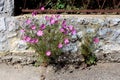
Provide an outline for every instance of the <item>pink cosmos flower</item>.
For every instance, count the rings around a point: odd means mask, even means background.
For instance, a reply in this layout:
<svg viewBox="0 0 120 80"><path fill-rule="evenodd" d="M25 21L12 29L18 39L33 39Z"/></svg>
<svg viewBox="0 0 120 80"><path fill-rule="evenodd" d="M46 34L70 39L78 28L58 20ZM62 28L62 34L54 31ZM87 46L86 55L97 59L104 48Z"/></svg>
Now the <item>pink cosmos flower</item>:
<svg viewBox="0 0 120 80"><path fill-rule="evenodd" d="M55 23L58 23L60 21L56 20L55 19Z"/></svg>
<svg viewBox="0 0 120 80"><path fill-rule="evenodd" d="M29 41L31 44L38 43L38 39L36 38L34 38Z"/></svg>
<svg viewBox="0 0 120 80"><path fill-rule="evenodd" d="M99 38L95 38L93 39L94 43L99 43Z"/></svg>
<svg viewBox="0 0 120 80"><path fill-rule="evenodd" d="M69 43L69 39L67 38L65 38L64 41L65 44L68 44Z"/></svg>
<svg viewBox="0 0 120 80"><path fill-rule="evenodd" d="M46 16L45 17L45 18L47 21L50 20L50 17Z"/></svg>
<svg viewBox="0 0 120 80"><path fill-rule="evenodd" d="M37 38L33 40L35 41L33 42L38 43L39 40Z"/></svg>
<svg viewBox="0 0 120 80"><path fill-rule="evenodd" d="M45 24L42 24L40 27L42 30L46 28Z"/></svg>
<svg viewBox="0 0 120 80"><path fill-rule="evenodd" d="M30 42L31 38L28 36L26 36L25 40L26 42Z"/></svg>
<svg viewBox="0 0 120 80"><path fill-rule="evenodd" d="M60 42L58 45L58 48L62 48L63 46L62 42L61 44Z"/></svg>
<svg viewBox="0 0 120 80"><path fill-rule="evenodd" d="M66 31L62 28L60 28L60 32L64 32Z"/></svg>
<svg viewBox="0 0 120 80"><path fill-rule="evenodd" d="M78 32L74 29L71 31L72 35L74 35Z"/></svg>
<svg viewBox="0 0 120 80"><path fill-rule="evenodd" d="M20 32L24 33L26 31L23 29L21 29Z"/></svg>
<svg viewBox="0 0 120 80"><path fill-rule="evenodd" d="M51 18L50 21L51 26L52 24L56 24L54 23L56 22L54 18Z"/></svg>
<svg viewBox="0 0 120 80"><path fill-rule="evenodd" d="M47 51L46 54L46 56L50 56L51 55L51 51Z"/></svg>
<svg viewBox="0 0 120 80"><path fill-rule="evenodd" d="M43 36L43 31L40 30L37 32L37 36Z"/></svg>
<svg viewBox="0 0 120 80"><path fill-rule="evenodd" d="M71 25L67 27L70 29L68 30L72 31L73 30L73 26Z"/></svg>
<svg viewBox="0 0 120 80"><path fill-rule="evenodd" d="M23 35L25 36L22 36L22 40L24 40L25 41L27 36Z"/></svg>
<svg viewBox="0 0 120 80"><path fill-rule="evenodd" d="M64 34L68 34L70 32L67 30L65 30Z"/></svg>
<svg viewBox="0 0 120 80"><path fill-rule="evenodd" d="M52 15L51 18L55 19L56 17L56 15Z"/></svg>
<svg viewBox="0 0 120 80"><path fill-rule="evenodd" d="M40 8L41 11L44 11L45 9L44 5L43 7Z"/></svg>
<svg viewBox="0 0 120 80"><path fill-rule="evenodd" d="M34 26L33 24L31 27L32 30L35 30L36 28L35 24Z"/></svg>
<svg viewBox="0 0 120 80"><path fill-rule="evenodd" d="M63 20L62 25L62 27L65 27L66 25L66 20Z"/></svg>
<svg viewBox="0 0 120 80"><path fill-rule="evenodd" d="M34 39L32 39L28 42L32 44L35 42Z"/></svg>
<svg viewBox="0 0 120 80"><path fill-rule="evenodd" d="M64 25L63 28L67 30L68 30L68 26Z"/></svg>
<svg viewBox="0 0 120 80"><path fill-rule="evenodd" d="M26 21L26 25L27 23L29 25L31 22L30 18L29 20L28 18Z"/></svg>
<svg viewBox="0 0 120 80"><path fill-rule="evenodd" d="M38 43L38 39L35 39L35 43Z"/></svg>
<svg viewBox="0 0 120 80"><path fill-rule="evenodd" d="M37 15L37 11L33 11L32 14L32 16L36 16Z"/></svg>

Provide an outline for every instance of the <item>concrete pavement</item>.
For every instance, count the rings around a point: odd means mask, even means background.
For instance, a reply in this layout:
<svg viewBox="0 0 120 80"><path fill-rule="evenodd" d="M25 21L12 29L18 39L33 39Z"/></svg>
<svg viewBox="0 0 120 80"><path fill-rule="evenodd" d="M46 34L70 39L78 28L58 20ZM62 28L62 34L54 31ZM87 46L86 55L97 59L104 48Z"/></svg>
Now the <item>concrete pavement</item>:
<svg viewBox="0 0 120 80"><path fill-rule="evenodd" d="M39 67L27 66L21 67L23 66L17 65L13 66L4 64L0 64L0 80L120 80L120 63L98 63L97 65L89 67L90 68L84 69L82 70L81 68L77 69L76 69L73 67L69 67L68 69L64 69L64 68L56 72L55 72L51 66L47 67L48 68L43 67Z"/></svg>

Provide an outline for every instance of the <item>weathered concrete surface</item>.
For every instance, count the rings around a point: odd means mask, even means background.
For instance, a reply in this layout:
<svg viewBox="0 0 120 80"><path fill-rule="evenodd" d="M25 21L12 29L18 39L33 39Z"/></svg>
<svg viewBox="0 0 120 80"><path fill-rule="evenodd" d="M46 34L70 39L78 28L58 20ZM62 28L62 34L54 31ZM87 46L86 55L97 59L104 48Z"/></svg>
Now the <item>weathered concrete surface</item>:
<svg viewBox="0 0 120 80"><path fill-rule="evenodd" d="M113 63L99 63L98 65L90 67L89 69L83 69L85 70L71 68L66 70L63 69L58 72L54 73L53 74L52 69L48 68L47 72L46 73L46 80L120 80L120 65L118 62L117 64Z"/></svg>
<svg viewBox="0 0 120 80"><path fill-rule="evenodd" d="M38 67L26 66L22 67L19 65L12 66L3 64L0 64L0 80L120 80L120 63L99 63L95 66L91 66L91 67L87 69L83 69L83 71L81 68L77 69L74 69L74 67L70 67L65 70L64 68L58 71L59 72L54 72L53 68L50 66L46 68L44 67Z"/></svg>
<svg viewBox="0 0 120 80"><path fill-rule="evenodd" d="M22 68L20 65L12 66L9 65L9 66L5 64L0 64L0 80L40 80L40 69L38 66L37 68L35 67L26 66Z"/></svg>

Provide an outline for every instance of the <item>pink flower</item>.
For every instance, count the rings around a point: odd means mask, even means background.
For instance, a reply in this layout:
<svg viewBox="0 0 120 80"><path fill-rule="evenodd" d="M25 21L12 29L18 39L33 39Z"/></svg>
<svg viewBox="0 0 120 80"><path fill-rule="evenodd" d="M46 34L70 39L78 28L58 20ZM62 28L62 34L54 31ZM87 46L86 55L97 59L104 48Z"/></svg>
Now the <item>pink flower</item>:
<svg viewBox="0 0 120 80"><path fill-rule="evenodd" d="M74 35L78 32L74 29L71 31L72 35Z"/></svg>
<svg viewBox="0 0 120 80"><path fill-rule="evenodd" d="M40 27L42 30L46 28L45 24L42 24Z"/></svg>
<svg viewBox="0 0 120 80"><path fill-rule="evenodd" d="M45 10L44 6L39 9L42 11L44 11Z"/></svg>
<svg viewBox="0 0 120 80"><path fill-rule="evenodd" d="M68 27L65 25L62 27L67 30L68 30Z"/></svg>
<svg viewBox="0 0 120 80"><path fill-rule="evenodd" d="M56 22L54 18L51 18L50 21L51 26L52 24L56 24L54 23Z"/></svg>
<svg viewBox="0 0 120 80"><path fill-rule="evenodd" d="M69 39L67 38L65 38L64 41L65 44L68 44L69 43Z"/></svg>
<svg viewBox="0 0 120 80"><path fill-rule="evenodd" d="M94 43L99 43L99 38L95 38L93 39Z"/></svg>
<svg viewBox="0 0 120 80"><path fill-rule="evenodd" d="M63 46L62 42L61 44L60 42L58 45L58 48L62 48Z"/></svg>
<svg viewBox="0 0 120 80"><path fill-rule="evenodd" d="M52 15L51 18L54 18L52 19L56 18L56 15Z"/></svg>
<svg viewBox="0 0 120 80"><path fill-rule="evenodd" d="M35 30L36 28L35 24L34 26L33 24L31 27L32 30Z"/></svg>
<svg viewBox="0 0 120 80"><path fill-rule="evenodd" d="M45 17L45 18L47 21L50 20L50 17L46 16Z"/></svg>
<svg viewBox="0 0 120 80"><path fill-rule="evenodd" d="M40 30L37 32L37 36L43 36L43 31Z"/></svg>
<svg viewBox="0 0 120 80"><path fill-rule="evenodd" d="M35 41L33 42L38 43L39 40L37 38L33 40Z"/></svg>
<svg viewBox="0 0 120 80"><path fill-rule="evenodd" d="M65 27L66 25L66 20L63 20L62 25L62 27Z"/></svg>
<svg viewBox="0 0 120 80"><path fill-rule="evenodd" d="M50 56L51 55L51 51L47 51L46 54L46 56Z"/></svg>
<svg viewBox="0 0 120 80"><path fill-rule="evenodd" d="M36 16L37 15L37 11L33 11L32 14L32 16Z"/></svg>
<svg viewBox="0 0 120 80"><path fill-rule="evenodd" d="M69 33L67 29L64 33L64 34L68 34Z"/></svg>
<svg viewBox="0 0 120 80"><path fill-rule="evenodd" d="M31 44L35 42L34 39L32 39L28 42L30 43L31 43Z"/></svg>
<svg viewBox="0 0 120 80"><path fill-rule="evenodd" d="M28 18L26 21L26 25L27 23L29 25L31 22L30 18L29 20Z"/></svg>
<svg viewBox="0 0 120 80"><path fill-rule="evenodd" d="M31 44L38 43L38 39L32 38L34 39L32 39L29 41Z"/></svg>
<svg viewBox="0 0 120 80"><path fill-rule="evenodd" d="M55 19L55 23L58 23L60 21L56 20Z"/></svg>
<svg viewBox="0 0 120 80"><path fill-rule="evenodd" d="M24 40L25 41L27 36L23 35L25 36L22 36L22 40Z"/></svg>
<svg viewBox="0 0 120 80"><path fill-rule="evenodd" d="M60 28L60 32L64 32L66 31L62 28Z"/></svg>
<svg viewBox="0 0 120 80"><path fill-rule="evenodd" d="M30 42L31 38L28 36L26 36L25 40L26 42Z"/></svg>
<svg viewBox="0 0 120 80"><path fill-rule="evenodd" d="M72 31L73 30L73 26L71 25L67 27L70 29L68 30Z"/></svg>
<svg viewBox="0 0 120 80"><path fill-rule="evenodd" d="M20 32L24 33L26 31L23 29L21 29Z"/></svg>

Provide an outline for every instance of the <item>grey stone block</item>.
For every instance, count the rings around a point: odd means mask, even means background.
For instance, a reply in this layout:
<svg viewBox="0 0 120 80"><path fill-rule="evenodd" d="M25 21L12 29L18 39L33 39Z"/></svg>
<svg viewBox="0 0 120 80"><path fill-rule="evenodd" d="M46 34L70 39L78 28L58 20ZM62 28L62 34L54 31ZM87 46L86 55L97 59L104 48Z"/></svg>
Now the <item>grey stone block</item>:
<svg viewBox="0 0 120 80"><path fill-rule="evenodd" d="M0 0L0 11L3 11L4 7L5 0Z"/></svg>
<svg viewBox="0 0 120 80"><path fill-rule="evenodd" d="M13 15L14 9L14 0L0 0L0 17L5 16L9 16Z"/></svg>
<svg viewBox="0 0 120 80"><path fill-rule="evenodd" d="M15 32L16 30L17 29L19 28L16 26L16 24L15 20L17 20L13 17L6 17L5 20L5 22L9 32Z"/></svg>
<svg viewBox="0 0 120 80"><path fill-rule="evenodd" d="M5 52L9 50L8 42L7 41L3 43L0 43L0 52Z"/></svg>
<svg viewBox="0 0 120 80"><path fill-rule="evenodd" d="M1 18L0 19L0 32L5 32L6 30L5 22L5 18L3 17Z"/></svg>

